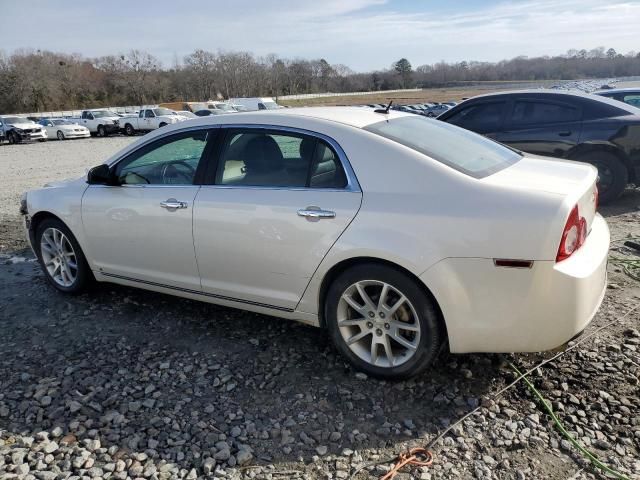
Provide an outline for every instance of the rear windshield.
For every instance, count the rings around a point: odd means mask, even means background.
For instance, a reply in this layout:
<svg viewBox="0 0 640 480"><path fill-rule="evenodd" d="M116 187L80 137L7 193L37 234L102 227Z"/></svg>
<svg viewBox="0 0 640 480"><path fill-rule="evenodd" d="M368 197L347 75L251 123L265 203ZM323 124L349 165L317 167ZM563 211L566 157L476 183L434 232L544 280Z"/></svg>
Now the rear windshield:
<svg viewBox="0 0 640 480"><path fill-rule="evenodd" d="M364 127L364 129L413 149L430 157L454 169L476 178L482 178L501 170L515 163L522 158L521 154L482 136L438 120L412 115L383 121Z"/></svg>

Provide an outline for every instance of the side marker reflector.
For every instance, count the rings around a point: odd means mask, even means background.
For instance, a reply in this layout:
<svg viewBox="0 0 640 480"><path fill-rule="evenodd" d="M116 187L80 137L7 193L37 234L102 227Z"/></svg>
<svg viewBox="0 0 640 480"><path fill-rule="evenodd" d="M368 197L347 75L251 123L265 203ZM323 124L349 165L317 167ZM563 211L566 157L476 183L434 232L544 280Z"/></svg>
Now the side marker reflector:
<svg viewBox="0 0 640 480"><path fill-rule="evenodd" d="M523 268L528 269L532 268L534 262L530 260L524 260L502 259L494 259L494 264L496 267L517 268Z"/></svg>

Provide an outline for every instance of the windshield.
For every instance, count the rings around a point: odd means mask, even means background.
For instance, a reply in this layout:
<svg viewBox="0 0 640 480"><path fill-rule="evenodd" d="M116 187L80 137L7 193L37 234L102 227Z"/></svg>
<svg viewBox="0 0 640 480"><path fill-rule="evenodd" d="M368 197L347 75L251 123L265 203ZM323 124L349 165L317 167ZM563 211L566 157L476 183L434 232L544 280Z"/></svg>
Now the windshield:
<svg viewBox="0 0 640 480"><path fill-rule="evenodd" d="M369 125L364 129L401 144L426 155L454 169L476 178L482 178L501 170L515 163L522 158L522 155L482 136L444 122L425 118L420 116L411 116L382 121Z"/></svg>
<svg viewBox="0 0 640 480"><path fill-rule="evenodd" d="M172 111L172 110L164 108L156 108L158 109L153 109L154 114L157 116L162 116L173 115L176 113Z"/></svg>
<svg viewBox="0 0 640 480"><path fill-rule="evenodd" d="M74 123L70 121L66 120L52 120L52 123L55 125L73 125Z"/></svg>
<svg viewBox="0 0 640 480"><path fill-rule="evenodd" d="M16 117L5 117L0 119L1 120L5 123L9 124L28 123L32 123L32 121L26 118Z"/></svg>
<svg viewBox="0 0 640 480"><path fill-rule="evenodd" d="M116 116L115 114L109 111L91 111L90 113L96 118L112 117Z"/></svg>
<svg viewBox="0 0 640 480"><path fill-rule="evenodd" d="M267 109L276 109L280 108L279 105L272 101L265 101L267 102L262 102L266 108Z"/></svg>

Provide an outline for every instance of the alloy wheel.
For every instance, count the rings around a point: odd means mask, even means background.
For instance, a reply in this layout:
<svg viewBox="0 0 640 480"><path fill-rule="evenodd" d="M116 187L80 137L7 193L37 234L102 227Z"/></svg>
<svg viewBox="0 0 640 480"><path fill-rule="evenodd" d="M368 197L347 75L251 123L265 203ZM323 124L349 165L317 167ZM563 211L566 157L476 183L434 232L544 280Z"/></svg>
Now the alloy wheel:
<svg viewBox="0 0 640 480"><path fill-rule="evenodd" d="M390 368L401 365L413 357L418 348L421 332L419 319L414 306L402 292L390 284L376 280L362 280L351 285L343 292L338 303L337 324L343 340L350 350L361 359L374 366Z"/></svg>
<svg viewBox="0 0 640 480"><path fill-rule="evenodd" d="M58 131L57 134L57 139L61 141L65 139L64 133L62 131Z"/></svg>
<svg viewBox="0 0 640 480"><path fill-rule="evenodd" d="M59 285L65 287L69 287L73 285L77 278L78 274L78 267L76 254L71 243L64 233L56 228L50 227L45 230L41 237L40 246L42 261L50 277Z"/></svg>

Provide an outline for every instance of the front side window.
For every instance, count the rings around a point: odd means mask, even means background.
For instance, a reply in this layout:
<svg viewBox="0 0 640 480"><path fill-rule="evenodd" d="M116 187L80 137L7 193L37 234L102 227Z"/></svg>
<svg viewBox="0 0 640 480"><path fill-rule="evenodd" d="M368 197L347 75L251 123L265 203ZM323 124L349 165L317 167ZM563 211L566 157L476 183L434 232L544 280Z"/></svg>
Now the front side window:
<svg viewBox="0 0 640 480"><path fill-rule="evenodd" d="M145 117L148 118L153 118L154 116L153 111L151 110L146 110L145 113Z"/></svg>
<svg viewBox="0 0 640 480"><path fill-rule="evenodd" d="M576 121L580 119L580 109L568 105L544 102L524 101L516 101L511 116L511 125L524 125L554 123L567 122Z"/></svg>
<svg viewBox="0 0 640 480"><path fill-rule="evenodd" d="M332 148L322 140L307 135L285 132L268 132L253 130L233 130L227 134L222 150L216 182L222 185L277 187L344 188L346 184L346 178L339 160Z"/></svg>
<svg viewBox="0 0 640 480"><path fill-rule="evenodd" d="M504 110L506 106L506 102L488 102L468 106L447 119L447 122L478 133L488 133L497 131L501 127Z"/></svg>
<svg viewBox="0 0 640 480"><path fill-rule="evenodd" d="M117 164L115 174L119 184L158 185L191 185L194 181L196 170L203 154L207 141L208 131L198 131L179 134L158 141L133 153Z"/></svg>
<svg viewBox="0 0 640 480"><path fill-rule="evenodd" d="M378 122L365 127L364 129L417 151L429 157L454 169L476 178L482 178L501 170L517 162L522 158L520 154L500 144L475 133L466 131L442 121L429 119L419 116L404 116L399 118Z"/></svg>

